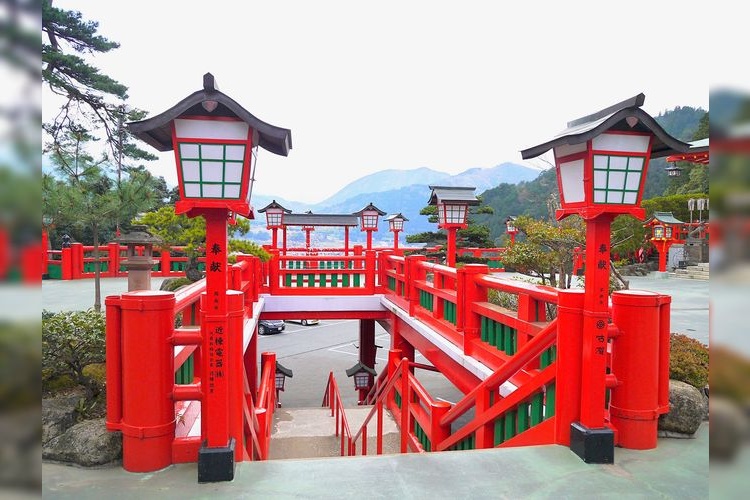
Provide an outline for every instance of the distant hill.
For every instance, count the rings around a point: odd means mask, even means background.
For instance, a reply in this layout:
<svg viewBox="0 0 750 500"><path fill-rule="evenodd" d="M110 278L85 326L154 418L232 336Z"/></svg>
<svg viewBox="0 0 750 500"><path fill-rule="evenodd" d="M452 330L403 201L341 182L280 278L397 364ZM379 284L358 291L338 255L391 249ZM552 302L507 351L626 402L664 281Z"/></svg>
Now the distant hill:
<svg viewBox="0 0 750 500"><path fill-rule="evenodd" d="M451 185L472 186L476 188L478 193L504 182L513 184L534 179L541 172L534 168L507 162L490 168L472 168L455 175L424 167L406 170L388 169L371 174L352 182L330 197L315 205L318 209L330 212L329 208L340 204L366 193L377 193L398 190L411 185ZM401 211L394 207L394 211ZM425 196L430 196L428 191Z"/></svg>
<svg viewBox="0 0 750 500"><path fill-rule="evenodd" d="M365 176L349 184L332 196L317 204L308 204L253 193L253 205L256 210L255 218L260 221L265 220L263 215L256 212L266 206L274 199L280 204L296 213L300 213L309 210L315 213L342 214L354 213L371 203L387 213L401 213L409 220L405 227L405 234L412 234L435 230L435 225L428 222L426 217L418 214L428 204L430 193L429 185L475 186L477 196L490 188L504 183L514 184L535 179L542 171L535 168L507 162L490 168L472 168L454 175L424 167L407 170L388 169ZM380 230L374 235L376 240L392 241L392 234L388 232L388 224L381 218ZM364 241L364 237L358 229L350 232L350 241L354 244ZM259 236L263 235L264 227L260 224L254 224ZM326 231L322 230L314 234L319 238L323 238ZM297 237L296 232L289 237Z"/></svg>

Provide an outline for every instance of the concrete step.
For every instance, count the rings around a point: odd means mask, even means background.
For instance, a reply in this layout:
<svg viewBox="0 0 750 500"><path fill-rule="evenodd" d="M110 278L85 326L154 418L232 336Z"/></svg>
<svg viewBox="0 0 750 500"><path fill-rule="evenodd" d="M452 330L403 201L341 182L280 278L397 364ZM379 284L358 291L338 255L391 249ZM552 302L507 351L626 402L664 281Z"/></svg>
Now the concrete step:
<svg viewBox="0 0 750 500"><path fill-rule="evenodd" d="M709 267L707 263L702 264L688 266L683 269L675 269L674 274L673 272L674 277L684 279L694 279L709 280L710 276Z"/></svg>
<svg viewBox="0 0 750 500"><path fill-rule="evenodd" d="M282 408L277 409L274 415L274 424L269 449L269 459L293 459L335 457L341 457L340 436L335 436L336 418L331 416L331 411L327 408ZM383 415L383 454L399 453L400 448L399 430L391 414L386 410ZM356 434L368 414L373 406L358 406L345 409L347 420L352 434ZM375 455L377 450L376 445L377 422L375 414L368 424L367 455ZM356 455L362 455L361 437L356 446Z"/></svg>

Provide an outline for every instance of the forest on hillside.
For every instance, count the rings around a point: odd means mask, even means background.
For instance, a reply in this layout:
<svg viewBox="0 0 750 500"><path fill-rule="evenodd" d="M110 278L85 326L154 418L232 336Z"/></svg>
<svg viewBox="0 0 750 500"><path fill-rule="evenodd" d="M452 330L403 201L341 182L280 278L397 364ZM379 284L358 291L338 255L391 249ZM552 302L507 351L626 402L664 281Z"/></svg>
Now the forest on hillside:
<svg viewBox="0 0 750 500"><path fill-rule="evenodd" d="M505 222L508 216L528 215L533 218L547 220L551 218L550 201L558 196L558 190L555 169L552 168L541 173L535 180L516 184L501 184L482 193L483 204L493 209L493 214L477 214L472 217L474 223L487 226L490 231L490 239L498 244L506 232ZM644 192L644 200L665 196L690 193L708 193L708 172L706 167L689 164L682 165L685 173L679 177L669 177L666 171L667 163L664 158L655 158L650 161ZM685 106L666 111L653 118L669 133L682 141L688 142L708 137L708 112L702 109Z"/></svg>

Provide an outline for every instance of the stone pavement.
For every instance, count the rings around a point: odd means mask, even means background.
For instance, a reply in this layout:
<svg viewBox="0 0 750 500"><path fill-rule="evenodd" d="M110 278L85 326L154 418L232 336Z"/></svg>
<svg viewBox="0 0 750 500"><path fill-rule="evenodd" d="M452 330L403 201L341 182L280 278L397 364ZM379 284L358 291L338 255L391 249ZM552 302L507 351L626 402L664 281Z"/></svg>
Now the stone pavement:
<svg viewBox="0 0 750 500"><path fill-rule="evenodd" d="M44 498L77 499L128 499L137 498L182 499L205 498L222 499L243 498L282 499L448 499L485 499L638 498L704 499L709 497L708 426L704 424L693 439L660 439L656 449L644 451L615 449L615 464L604 465L586 464L566 447L556 445L453 452L338 458L272 460L237 464L234 480L230 482L197 484L197 464L179 464L151 473L128 473L118 465L94 469L86 469L48 463L43 464L43 494Z"/></svg>

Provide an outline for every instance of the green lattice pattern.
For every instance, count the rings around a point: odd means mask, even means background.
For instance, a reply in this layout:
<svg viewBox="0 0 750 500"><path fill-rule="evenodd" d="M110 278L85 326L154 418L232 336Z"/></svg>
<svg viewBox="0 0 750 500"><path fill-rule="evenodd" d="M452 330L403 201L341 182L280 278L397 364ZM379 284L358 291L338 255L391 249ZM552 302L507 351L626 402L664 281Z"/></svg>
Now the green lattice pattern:
<svg viewBox="0 0 750 500"><path fill-rule="evenodd" d="M236 199L240 198L244 164L245 145L239 144L220 144L188 143L180 143L180 157L184 188L186 198L205 198Z"/></svg>
<svg viewBox="0 0 750 500"><path fill-rule="evenodd" d="M631 205L636 203L644 164L644 158L614 155L594 155L594 184L593 189L594 203L605 204L622 204Z"/></svg>

